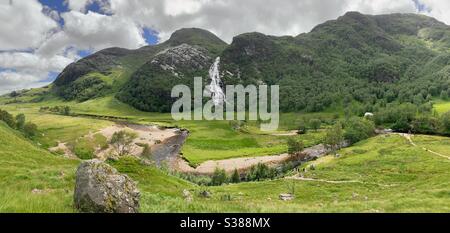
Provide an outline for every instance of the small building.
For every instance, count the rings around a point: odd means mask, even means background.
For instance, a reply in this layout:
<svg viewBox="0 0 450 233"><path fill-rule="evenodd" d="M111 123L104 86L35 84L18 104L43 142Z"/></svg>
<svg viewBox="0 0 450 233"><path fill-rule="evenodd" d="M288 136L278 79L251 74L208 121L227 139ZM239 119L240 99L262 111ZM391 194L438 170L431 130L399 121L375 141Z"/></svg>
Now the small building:
<svg viewBox="0 0 450 233"><path fill-rule="evenodd" d="M369 112L366 112L364 116L366 118L373 118L374 116L374 114Z"/></svg>

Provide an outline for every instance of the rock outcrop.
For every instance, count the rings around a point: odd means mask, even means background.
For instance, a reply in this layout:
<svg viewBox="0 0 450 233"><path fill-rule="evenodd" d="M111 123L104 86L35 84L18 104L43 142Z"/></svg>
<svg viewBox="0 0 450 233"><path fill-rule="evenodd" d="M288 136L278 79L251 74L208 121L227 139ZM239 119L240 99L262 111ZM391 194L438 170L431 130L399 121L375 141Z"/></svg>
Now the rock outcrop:
<svg viewBox="0 0 450 233"><path fill-rule="evenodd" d="M78 211L85 213L137 213L139 209L139 205L140 193L137 188L136 183L127 176L121 174L114 168L98 160L90 160L82 163L78 168L76 175L76 182L74 196L74 204Z"/></svg>

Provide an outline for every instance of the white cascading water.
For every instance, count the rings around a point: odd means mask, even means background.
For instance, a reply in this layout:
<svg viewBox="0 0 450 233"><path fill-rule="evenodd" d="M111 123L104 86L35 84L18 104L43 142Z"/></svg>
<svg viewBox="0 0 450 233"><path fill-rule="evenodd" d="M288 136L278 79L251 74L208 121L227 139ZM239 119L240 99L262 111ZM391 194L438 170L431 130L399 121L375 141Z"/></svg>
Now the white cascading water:
<svg viewBox="0 0 450 233"><path fill-rule="evenodd" d="M211 94L212 101L215 106L221 105L224 103L225 99L225 95L220 85L221 82L219 68L220 61L220 57L217 57L214 63L210 68L209 72L209 76L211 80L211 82L207 89L206 88L207 92L206 94Z"/></svg>

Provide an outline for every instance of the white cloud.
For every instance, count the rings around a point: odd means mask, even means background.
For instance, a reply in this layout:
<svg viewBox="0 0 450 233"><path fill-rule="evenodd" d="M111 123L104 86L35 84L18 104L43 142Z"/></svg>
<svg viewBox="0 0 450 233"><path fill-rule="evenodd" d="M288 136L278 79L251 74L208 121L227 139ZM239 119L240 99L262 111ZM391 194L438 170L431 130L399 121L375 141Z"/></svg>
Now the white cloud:
<svg viewBox="0 0 450 233"><path fill-rule="evenodd" d="M69 47L74 47L80 50L89 50L96 51L110 47L122 47L131 49L135 49L147 45L142 35L142 29L134 22L130 19L114 16L110 16L96 13L90 11L86 14L76 11L70 11L61 15L65 23L63 30L55 34L44 43L38 52L44 55L51 55L56 53L65 51Z"/></svg>
<svg viewBox="0 0 450 233"><path fill-rule="evenodd" d="M37 87L41 87L49 84L49 81L43 81L42 76L47 74L31 74L18 72L8 71L4 72L0 72L0 94L4 94L15 90L19 90L32 88Z"/></svg>
<svg viewBox="0 0 450 233"><path fill-rule="evenodd" d="M167 39L173 31L183 27L197 27L210 30L230 43L233 36L243 33L255 31L273 35L295 35L311 30L314 26L327 20L334 19L349 11L358 11L369 14L376 14L398 12L417 12L414 2L410 0L400 0L396 1L384 0L305 0L301 1L295 0L263 0L173 0L169 1L153 0L142 1L138 0L110 0L111 12L121 17L132 18L134 21L158 31L162 40Z"/></svg>
<svg viewBox="0 0 450 233"><path fill-rule="evenodd" d="M339 17L348 11L358 11L368 14L380 14L398 12L418 12L412 0L282 0L133 0L65 0L70 11L59 14L53 10L44 7L36 0L23 1L13 0L13 5L9 4L10 0L0 0L0 50L13 52L0 53L0 68L10 70L1 72L5 84L8 76L8 83L19 82L21 76L25 82L34 82L26 80L42 80L46 77L45 73L61 71L66 64L77 59L76 50L89 50L96 51L109 47L137 48L146 44L142 34L145 27L157 31L161 40L168 39L173 31L185 27L197 27L209 30L228 42L235 36L242 33L256 31L273 35L297 35L310 30L319 23ZM450 2L443 0L419 0L430 9L429 15L450 24ZM92 3L99 5L103 13L96 13L87 10ZM13 51L31 49L29 53L18 53ZM64 26L57 26L57 20L64 20ZM0 80L0 91L4 88Z"/></svg>
<svg viewBox="0 0 450 233"><path fill-rule="evenodd" d="M0 53L0 67L5 67L9 69L24 71L32 73L32 72L45 73L55 70L61 70L75 60L61 55L56 55L52 57L48 58L42 57L35 54L22 52L6 52L4 53Z"/></svg>
<svg viewBox="0 0 450 233"><path fill-rule="evenodd" d="M51 31L57 28L58 26L56 22L48 16L44 14L42 5L35 0L24 1L18 0L0 0L0 50L20 50L34 48L40 45L49 35Z"/></svg>
<svg viewBox="0 0 450 233"><path fill-rule="evenodd" d="M450 25L450 13L449 15L450 9L450 1L446 0L420 0L420 3L424 4L426 7L428 11L423 13L430 16L442 21L445 23Z"/></svg>
<svg viewBox="0 0 450 233"><path fill-rule="evenodd" d="M21 52L5 52L0 54L0 67L7 69L0 72L0 94L2 94L9 91L21 89L42 86L48 84L48 76L49 72L62 70L69 64L73 62L76 58L69 56L56 55L49 58L42 57L36 54Z"/></svg>

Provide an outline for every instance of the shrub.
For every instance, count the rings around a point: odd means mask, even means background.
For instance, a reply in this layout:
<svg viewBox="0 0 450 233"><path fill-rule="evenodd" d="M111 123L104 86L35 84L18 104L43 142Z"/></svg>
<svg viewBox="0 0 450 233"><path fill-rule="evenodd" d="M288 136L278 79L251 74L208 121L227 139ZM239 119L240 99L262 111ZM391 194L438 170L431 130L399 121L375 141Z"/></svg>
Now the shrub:
<svg viewBox="0 0 450 233"><path fill-rule="evenodd" d="M309 122L309 124L310 128L314 130L314 131L318 131L316 130L320 129L322 122L321 120L317 119L311 119Z"/></svg>
<svg viewBox="0 0 450 233"><path fill-rule="evenodd" d="M211 184L215 186L219 186L223 184L227 181L227 176L225 170L223 169L216 168L213 175L211 179Z"/></svg>
<svg viewBox="0 0 450 233"><path fill-rule="evenodd" d="M345 129L344 138L350 142L351 143L355 143L366 139L374 135L375 128L374 123L368 120L356 117L353 117L348 120L345 125Z"/></svg>
<svg viewBox="0 0 450 233"><path fill-rule="evenodd" d="M411 124L412 131L415 133L430 134L434 134L438 132L439 130L439 120L435 118L427 116L420 116L413 120Z"/></svg>
<svg viewBox="0 0 450 233"><path fill-rule="evenodd" d="M249 181L258 181L266 179L271 179L275 177L276 175L276 170L274 169L269 168L267 165L260 163L258 165L254 166L252 166L249 172L246 177L246 180Z"/></svg>
<svg viewBox="0 0 450 233"><path fill-rule="evenodd" d="M287 139L288 150L288 154L291 155L295 155L299 153L304 149L304 143L291 137Z"/></svg>
<svg viewBox="0 0 450 233"><path fill-rule="evenodd" d="M16 117L16 126L18 130L23 130L25 126L26 122L26 119L24 114L18 114Z"/></svg>
<svg viewBox="0 0 450 233"><path fill-rule="evenodd" d="M81 140L73 146L73 150L76 156L81 159L84 160L86 160L93 159L95 155L94 156L95 151L91 144L85 140Z"/></svg>
<svg viewBox="0 0 450 233"><path fill-rule="evenodd" d="M411 130L411 126L408 121L407 118L403 117L399 119L398 119L392 127L392 129L398 132L409 132Z"/></svg>
<svg viewBox="0 0 450 233"><path fill-rule="evenodd" d="M8 112L0 109L0 120L4 121L9 127L14 128L15 128L16 124L14 117Z"/></svg>
<svg viewBox="0 0 450 233"><path fill-rule="evenodd" d="M440 119L442 130L444 133L449 134L450 132L450 111L442 115L441 119Z"/></svg>
<svg viewBox="0 0 450 233"><path fill-rule="evenodd" d="M306 124L304 124L306 123L302 121L302 123L301 121L298 127L298 134L306 134L308 129L307 128Z"/></svg>
<svg viewBox="0 0 450 233"><path fill-rule="evenodd" d="M24 125L24 129L23 131L26 137L31 138L37 135L38 129L37 130L37 125L30 122L29 122Z"/></svg>
<svg viewBox="0 0 450 233"><path fill-rule="evenodd" d="M241 180L240 175L237 169L235 169L231 177L231 183L239 183Z"/></svg>
<svg viewBox="0 0 450 233"><path fill-rule="evenodd" d="M110 143L114 148L118 156L122 156L127 155L131 152L131 147L132 149L133 141L139 136L134 132L123 130L114 133L110 141Z"/></svg>

